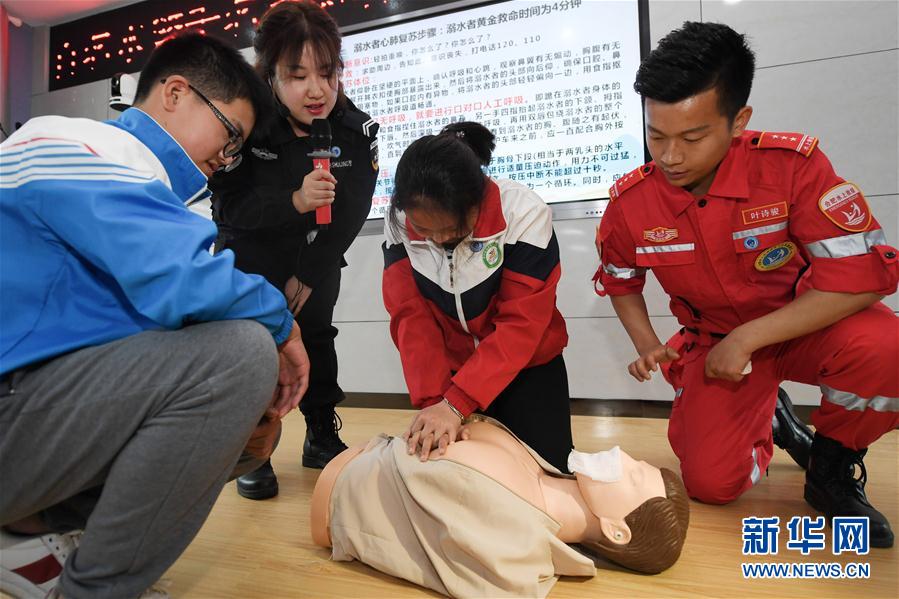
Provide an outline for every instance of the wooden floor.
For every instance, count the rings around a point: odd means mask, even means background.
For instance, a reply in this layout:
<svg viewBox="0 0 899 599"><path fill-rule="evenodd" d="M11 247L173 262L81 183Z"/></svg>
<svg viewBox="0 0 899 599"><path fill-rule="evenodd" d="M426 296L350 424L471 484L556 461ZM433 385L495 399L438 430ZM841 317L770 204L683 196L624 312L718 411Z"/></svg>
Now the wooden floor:
<svg viewBox="0 0 899 599"><path fill-rule="evenodd" d="M791 597L899 597L899 548L871 550L868 556L832 556L828 548L804 558L799 551L787 550L785 523L794 515L817 515L802 501L803 472L777 449L768 477L735 503L724 507L692 503L691 524L683 554L677 565L657 576L636 575L604 564L593 579L562 578L554 587L549 597ZM376 597L380 598L437 596L433 593L385 575L357 562L331 562L328 551L312 545L308 520L309 499L319 471L300 467L299 457L305 426L296 412L286 419L282 441L272 460L280 481L280 496L269 501L251 501L238 497L233 482L226 486L205 526L185 553L166 575L173 598ZM587 416L574 416L573 425L575 444L581 451L597 451L618 444L632 456L679 471L666 439L667 421L659 419ZM739 564L745 561L870 563L869 580L744 580ZM893 431L873 446L867 457L869 499L899 528L899 431ZM405 410L340 408L344 424L341 436L348 444L360 443L380 432L397 434L407 426L413 412ZM742 556L741 518L748 516L781 516L780 555L762 558Z"/></svg>

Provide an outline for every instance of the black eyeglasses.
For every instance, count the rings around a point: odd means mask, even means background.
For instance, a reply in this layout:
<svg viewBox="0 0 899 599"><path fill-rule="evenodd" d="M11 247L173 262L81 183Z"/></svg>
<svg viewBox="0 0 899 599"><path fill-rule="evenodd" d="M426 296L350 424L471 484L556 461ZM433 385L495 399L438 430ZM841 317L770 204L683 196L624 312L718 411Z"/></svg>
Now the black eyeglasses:
<svg viewBox="0 0 899 599"><path fill-rule="evenodd" d="M189 88L194 92L206 103L213 113L224 126L228 132L229 138L222 151L224 158L234 158L229 164L223 165L218 169L228 172L234 169L240 164L243 156L239 153L245 140L240 132L221 112L212 102L208 97L190 83L188 83ZM161 83L166 83L164 78Z"/></svg>

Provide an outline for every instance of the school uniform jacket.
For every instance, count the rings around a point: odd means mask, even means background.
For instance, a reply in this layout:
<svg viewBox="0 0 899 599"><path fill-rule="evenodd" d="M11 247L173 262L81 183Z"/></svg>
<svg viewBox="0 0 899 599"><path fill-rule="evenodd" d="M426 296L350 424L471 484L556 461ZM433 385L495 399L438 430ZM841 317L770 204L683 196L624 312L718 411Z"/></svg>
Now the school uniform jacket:
<svg viewBox="0 0 899 599"><path fill-rule="evenodd" d="M49 116L32 119L0 146L0 257L0 375L87 346L99 345L149 330L175 330L192 323L233 319L252 319L267 327L277 344L287 339L294 321L282 294L259 277L236 271L231 251L212 256L208 251L216 234L216 225L186 208L185 204L209 197L206 178L172 136L147 114L132 107L115 120L102 123L91 120Z"/></svg>
<svg viewBox="0 0 899 599"><path fill-rule="evenodd" d="M565 323L555 304L556 289L561 273L558 244L552 226L550 208L529 188L508 180L488 180L478 219L472 233L450 251L414 233L401 213L396 222L385 221L383 299L391 318L390 333L399 350L412 404L424 408L445 398L465 415L488 406L524 368L545 364L560 354L568 341Z"/></svg>

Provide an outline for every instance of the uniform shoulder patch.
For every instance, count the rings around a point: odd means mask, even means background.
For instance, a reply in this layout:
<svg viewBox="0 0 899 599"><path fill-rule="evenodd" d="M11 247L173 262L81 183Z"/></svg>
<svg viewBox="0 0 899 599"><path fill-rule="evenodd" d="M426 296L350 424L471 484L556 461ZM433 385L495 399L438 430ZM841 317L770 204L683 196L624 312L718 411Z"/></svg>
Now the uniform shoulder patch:
<svg viewBox="0 0 899 599"><path fill-rule="evenodd" d="M753 137L752 142L753 149L779 149L792 150L801 154L806 157L810 156L818 144L818 138L800 133L778 132L769 132L765 131L759 133L757 137Z"/></svg>
<svg viewBox="0 0 899 599"><path fill-rule="evenodd" d="M369 138L375 138L379 129L379 124L367 114L356 109L346 109L341 120L342 124L346 127Z"/></svg>
<svg viewBox="0 0 899 599"><path fill-rule="evenodd" d="M647 177L653 170L654 166L650 163L637 168L618 179L609 189L609 194L612 201L616 200L626 191Z"/></svg>

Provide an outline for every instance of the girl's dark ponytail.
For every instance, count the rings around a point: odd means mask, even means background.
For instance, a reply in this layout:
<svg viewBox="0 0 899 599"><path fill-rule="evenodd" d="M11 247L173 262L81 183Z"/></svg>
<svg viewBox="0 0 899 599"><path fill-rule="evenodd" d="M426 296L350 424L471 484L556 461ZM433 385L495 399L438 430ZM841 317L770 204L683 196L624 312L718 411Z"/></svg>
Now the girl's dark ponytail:
<svg viewBox="0 0 899 599"><path fill-rule="evenodd" d="M466 144L475 154L478 158L482 166L488 166L492 157L492 153L495 148L495 136L491 131L479 123L467 121L452 123L446 126L441 131L440 135L453 135Z"/></svg>

